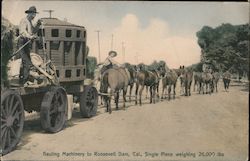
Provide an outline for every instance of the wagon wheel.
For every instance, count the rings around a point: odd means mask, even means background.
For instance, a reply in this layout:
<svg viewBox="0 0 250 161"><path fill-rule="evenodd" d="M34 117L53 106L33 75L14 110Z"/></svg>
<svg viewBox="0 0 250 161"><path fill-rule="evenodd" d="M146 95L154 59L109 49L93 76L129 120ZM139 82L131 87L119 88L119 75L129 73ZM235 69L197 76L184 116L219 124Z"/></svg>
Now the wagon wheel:
<svg viewBox="0 0 250 161"><path fill-rule="evenodd" d="M67 107L68 109L67 96L65 90L61 87L56 87L54 88L53 88L45 94L42 101L40 114L41 120L41 124L44 130L48 132L55 133L61 130L63 127L65 123L67 115Z"/></svg>
<svg viewBox="0 0 250 161"><path fill-rule="evenodd" d="M85 117L89 118L96 115L98 102L98 93L95 87L90 86L86 86L80 96L80 108L81 114L84 118Z"/></svg>
<svg viewBox="0 0 250 161"><path fill-rule="evenodd" d="M24 121L24 110L23 103L21 97L16 91L10 90L5 90L1 95L1 124L0 122L1 130L1 146L2 154L4 155L8 153L13 150L18 143L19 143L23 129Z"/></svg>

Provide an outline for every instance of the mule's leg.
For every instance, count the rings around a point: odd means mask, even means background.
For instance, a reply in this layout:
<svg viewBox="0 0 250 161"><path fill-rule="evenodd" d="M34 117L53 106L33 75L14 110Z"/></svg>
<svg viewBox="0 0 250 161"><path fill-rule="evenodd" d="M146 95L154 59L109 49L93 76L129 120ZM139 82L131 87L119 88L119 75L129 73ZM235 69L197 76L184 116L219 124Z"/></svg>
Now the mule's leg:
<svg viewBox="0 0 250 161"><path fill-rule="evenodd" d="M189 96L191 96L191 90L192 80L189 84Z"/></svg>
<svg viewBox="0 0 250 161"><path fill-rule="evenodd" d="M171 85L169 85L168 88L168 100L172 99L171 98Z"/></svg>
<svg viewBox="0 0 250 161"><path fill-rule="evenodd" d="M148 86L146 86L146 100L148 97Z"/></svg>
<svg viewBox="0 0 250 161"><path fill-rule="evenodd" d="M157 88L156 85L154 85L150 87L150 99L151 101L149 102L154 103L155 103L156 91Z"/></svg>
<svg viewBox="0 0 250 161"><path fill-rule="evenodd" d="M158 82L156 87L157 93L157 97L159 100L160 95L159 97L159 82Z"/></svg>
<svg viewBox="0 0 250 161"><path fill-rule="evenodd" d="M153 92L152 89L153 91L153 86L150 86L150 103L152 103L152 98Z"/></svg>
<svg viewBox="0 0 250 161"><path fill-rule="evenodd" d="M158 87L159 86L153 86L153 102L155 105L156 99L156 91ZM159 97L159 95L157 95L158 99Z"/></svg>
<svg viewBox="0 0 250 161"><path fill-rule="evenodd" d="M135 84L131 84L130 87L129 96L129 100L131 103L131 99L132 89L134 85Z"/></svg>
<svg viewBox="0 0 250 161"><path fill-rule="evenodd" d="M207 91L206 90L207 85L208 84L204 83L204 93L205 95Z"/></svg>
<svg viewBox="0 0 250 161"><path fill-rule="evenodd" d="M188 96L188 83L186 81L185 86L185 96Z"/></svg>
<svg viewBox="0 0 250 161"><path fill-rule="evenodd" d="M176 92L175 91L176 85L176 81L173 86L173 92L174 96L173 94L173 99L175 99Z"/></svg>
<svg viewBox="0 0 250 161"><path fill-rule="evenodd" d="M196 80L194 83L193 90L194 93L195 91L195 87L197 84Z"/></svg>
<svg viewBox="0 0 250 161"><path fill-rule="evenodd" d="M139 91L139 102L141 106L142 104L141 100L143 89L144 89L144 85L141 85L141 87ZM144 83L143 82L143 84L144 84Z"/></svg>
<svg viewBox="0 0 250 161"><path fill-rule="evenodd" d="M212 89L210 81L208 83L208 93L209 95L212 91Z"/></svg>
<svg viewBox="0 0 250 161"><path fill-rule="evenodd" d="M106 105L106 109L108 113L109 111L110 115L112 111L111 110L111 103L110 105L112 96L104 96L104 97L106 104L105 102Z"/></svg>
<svg viewBox="0 0 250 161"><path fill-rule="evenodd" d="M115 95L116 105L116 110L118 110L119 96L119 90L118 90Z"/></svg>
<svg viewBox="0 0 250 161"><path fill-rule="evenodd" d="M201 91L201 82L199 82L198 85L199 85L198 89L199 95Z"/></svg>
<svg viewBox="0 0 250 161"><path fill-rule="evenodd" d="M206 81L206 95L208 92L208 83Z"/></svg>
<svg viewBox="0 0 250 161"><path fill-rule="evenodd" d="M204 81L203 86L203 94L205 94L205 87L206 85Z"/></svg>
<svg viewBox="0 0 250 161"><path fill-rule="evenodd" d="M163 85L162 88L162 92L161 99L163 99L165 87L165 85Z"/></svg>
<svg viewBox="0 0 250 161"><path fill-rule="evenodd" d="M202 84L202 93L205 94L205 87L206 85L204 81Z"/></svg>
<svg viewBox="0 0 250 161"><path fill-rule="evenodd" d="M211 90L212 88L211 92L214 93L215 87L214 86L214 82L212 80L211 85Z"/></svg>
<svg viewBox="0 0 250 161"><path fill-rule="evenodd" d="M109 112L109 105L108 101L109 101L107 97L109 96L104 96L104 100L106 105L106 112Z"/></svg>
<svg viewBox="0 0 250 161"><path fill-rule="evenodd" d="M103 105L103 98L104 97L100 96L101 105Z"/></svg>
<svg viewBox="0 0 250 161"><path fill-rule="evenodd" d="M110 91L111 95L109 98L108 105L109 103L109 111L110 115L112 112L111 105L112 95L114 95L114 99L116 100L116 93L113 93L115 92L111 89Z"/></svg>
<svg viewBox="0 0 250 161"><path fill-rule="evenodd" d="M168 89L169 85L166 85L165 90L165 99L167 99L168 93Z"/></svg>
<svg viewBox="0 0 250 161"><path fill-rule="evenodd" d="M180 83L180 95L184 94L183 93L183 86L181 81Z"/></svg>
<svg viewBox="0 0 250 161"><path fill-rule="evenodd" d="M127 88L124 88L123 91L123 106L125 111L125 106L126 108L125 104L126 100L125 102L126 98Z"/></svg>
<svg viewBox="0 0 250 161"><path fill-rule="evenodd" d="M104 101L106 106L106 112L109 112L109 103L108 105L109 98L108 97L110 96L103 96Z"/></svg>
<svg viewBox="0 0 250 161"><path fill-rule="evenodd" d="M111 106L111 102L112 96L110 96L108 100L108 106L110 115L112 112Z"/></svg>
<svg viewBox="0 0 250 161"><path fill-rule="evenodd" d="M137 105L137 98L139 85L137 82L136 84L135 97L135 105Z"/></svg>

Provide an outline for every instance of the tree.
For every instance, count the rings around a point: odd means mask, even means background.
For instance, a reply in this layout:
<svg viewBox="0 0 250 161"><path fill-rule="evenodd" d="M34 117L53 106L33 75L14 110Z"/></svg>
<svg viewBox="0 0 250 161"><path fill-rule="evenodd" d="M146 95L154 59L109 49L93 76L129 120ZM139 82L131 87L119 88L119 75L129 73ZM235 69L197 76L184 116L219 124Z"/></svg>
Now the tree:
<svg viewBox="0 0 250 161"><path fill-rule="evenodd" d="M205 26L199 31L195 34L198 38L198 44L202 50L201 63L209 62L217 70L225 71L230 69L240 74L245 73L249 76L249 45L250 29L249 24L239 25L232 25L228 23L227 24L223 24L215 28L209 27L210 26Z"/></svg>

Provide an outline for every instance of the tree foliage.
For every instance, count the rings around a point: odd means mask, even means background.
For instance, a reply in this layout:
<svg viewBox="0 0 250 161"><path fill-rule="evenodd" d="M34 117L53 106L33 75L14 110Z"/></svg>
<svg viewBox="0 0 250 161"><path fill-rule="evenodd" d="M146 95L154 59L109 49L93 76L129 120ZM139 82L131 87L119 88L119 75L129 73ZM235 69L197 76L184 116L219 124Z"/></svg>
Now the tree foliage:
<svg viewBox="0 0 250 161"><path fill-rule="evenodd" d="M228 24L223 24L215 28L209 27L210 26L205 26L199 31L196 34L198 38L198 44L202 51L201 62L204 63L204 62L212 64L213 67L218 70L225 71L230 69L231 71L239 73L247 73L249 76L249 48L250 28L249 24L239 25L233 25L226 23Z"/></svg>

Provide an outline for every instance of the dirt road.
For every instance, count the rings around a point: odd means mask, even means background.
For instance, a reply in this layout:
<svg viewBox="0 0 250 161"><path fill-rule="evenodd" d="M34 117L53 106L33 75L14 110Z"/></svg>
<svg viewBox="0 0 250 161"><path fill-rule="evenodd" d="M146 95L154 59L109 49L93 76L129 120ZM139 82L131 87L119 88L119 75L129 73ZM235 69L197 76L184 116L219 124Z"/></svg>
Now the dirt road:
<svg viewBox="0 0 250 161"><path fill-rule="evenodd" d="M204 160L209 161L213 160L236 161L243 161L247 160L248 152L248 121L249 117L248 112L248 100L249 90L244 86L235 83L230 88L230 92L225 92L220 84L219 92L211 95L201 95L194 93L191 97L179 96L179 91L176 99L169 101L165 100L152 104L148 104L148 100L144 100L143 106L135 106L134 103L129 104L127 109L115 111L111 114L106 113L104 108L99 108L97 116L90 119L82 119L78 113L74 113L74 118L69 122L67 127L61 132L54 134L48 134L43 131L40 126L39 120L26 121L24 132L22 139L16 150L7 155L2 158L4 160L141 160Z"/></svg>

